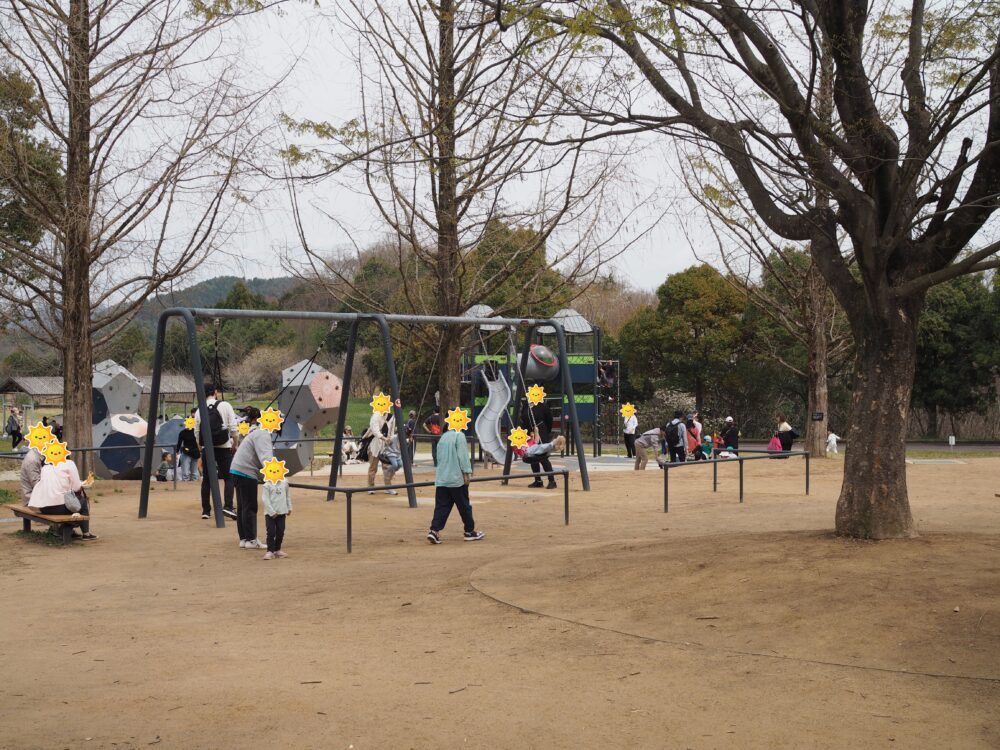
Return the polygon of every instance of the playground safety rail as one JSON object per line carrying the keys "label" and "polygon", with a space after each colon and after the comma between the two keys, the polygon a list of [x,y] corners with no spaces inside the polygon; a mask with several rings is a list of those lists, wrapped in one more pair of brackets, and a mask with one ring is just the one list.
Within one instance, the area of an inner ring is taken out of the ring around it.
{"label": "playground safety rail", "polygon": [[[339,492],[346,496],[346,541],[348,554],[352,552],[353,523],[352,514],[352,495],[374,491],[383,492],[387,490],[412,489],[435,486],[435,482],[431,480],[373,487],[347,487],[294,483],[290,482],[288,486],[292,488],[323,491],[327,492],[329,498]],[[515,479],[563,476],[564,502],[564,526],[569,524],[569,470],[562,469],[549,472],[511,474],[483,477],[472,477],[468,483],[474,483]]]}
{"label": "playground safety rail", "polygon": [[[692,461],[663,463],[659,465],[664,474],[664,513],[668,513],[669,503],[669,472],[681,467],[713,464],[713,492],[717,492],[718,480],[718,464],[738,462],[739,466],[739,503],[744,503],[744,476],[743,463],[747,461],[803,456],[805,460],[805,495],[808,496],[810,491],[810,451],[777,451],[761,455],[744,456],[736,455],[729,458],[721,458]],[[746,451],[756,453],[763,453],[759,451]]]}

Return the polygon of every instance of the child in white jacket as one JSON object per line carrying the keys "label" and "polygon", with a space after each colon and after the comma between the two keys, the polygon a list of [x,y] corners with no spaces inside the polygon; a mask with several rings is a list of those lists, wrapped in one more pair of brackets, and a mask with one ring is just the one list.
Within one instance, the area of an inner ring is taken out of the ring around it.
{"label": "child in white jacket", "polygon": [[267,553],[263,556],[265,560],[288,557],[286,553],[281,549],[285,530],[286,516],[291,515],[292,507],[290,496],[290,490],[286,479],[276,482],[265,482],[263,488],[263,503],[265,518],[267,545]]}

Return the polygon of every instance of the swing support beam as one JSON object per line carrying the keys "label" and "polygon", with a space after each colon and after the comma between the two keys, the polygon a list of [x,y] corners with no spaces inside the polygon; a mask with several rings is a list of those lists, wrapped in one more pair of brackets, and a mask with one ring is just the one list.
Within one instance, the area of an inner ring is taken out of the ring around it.
{"label": "swing support beam", "polygon": [[[555,330],[559,346],[559,358],[564,392],[568,397],[572,436],[577,449],[582,487],[589,492],[590,486],[582,438],[579,428],[569,366],[565,332],[558,320],[408,315],[368,313],[342,313],[310,311],[241,310],[179,307],[163,310],[158,320],[151,386],[149,424],[156,425],[156,407],[160,393],[166,325],[172,317],[180,317],[186,328],[190,349],[192,376],[195,382],[204,445],[211,445],[212,441],[207,409],[203,367],[197,341],[196,318],[227,319],[313,320],[351,323],[345,371],[331,473],[330,486],[336,486],[341,454],[340,450],[349,397],[350,373],[357,341],[358,328],[362,322],[374,322],[379,328],[386,362],[396,427],[398,432],[405,480],[408,485],[413,485],[412,466],[406,444],[405,428],[389,325],[393,323],[463,326],[497,325],[527,328],[520,366],[523,375],[533,332],[539,326],[550,326]],[[155,436],[155,431],[149,431],[146,436],[139,507],[139,518],[147,518]],[[220,528],[225,527],[214,451],[205,451],[204,470],[209,481],[216,524]],[[411,486],[406,489],[410,507],[417,507],[415,489]]]}

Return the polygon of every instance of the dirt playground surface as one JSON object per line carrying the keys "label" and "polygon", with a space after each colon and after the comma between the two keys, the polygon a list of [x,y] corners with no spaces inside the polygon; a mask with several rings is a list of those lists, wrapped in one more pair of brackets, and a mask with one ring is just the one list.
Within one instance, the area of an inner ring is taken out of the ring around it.
{"label": "dirt playground surface", "polygon": [[362,496],[355,501],[354,554],[346,555],[344,501],[328,504],[317,494],[295,491],[283,560],[263,561],[260,552],[239,550],[234,525],[221,530],[200,519],[195,487],[157,486],[147,520],[136,520],[138,483],[100,483],[92,517],[100,541],[53,548],[14,536],[20,524],[0,523],[0,748],[805,748],[1000,748],[1000,497],[1000,459],[974,459],[960,465],[910,465],[910,497],[921,538],[874,544],[841,540],[830,536],[842,462],[813,461],[812,494],[804,498],[801,460],[747,463],[747,502],[737,503],[736,466],[721,466],[719,492],[713,495],[707,467],[672,471],[670,514],[662,513],[662,473],[596,472],[588,494],[573,477],[571,524],[562,524],[562,493],[488,483],[473,486],[474,509],[487,540],[464,544],[456,513],[436,548],[423,539],[431,514],[431,496],[422,492],[420,509],[410,510],[402,497]]}

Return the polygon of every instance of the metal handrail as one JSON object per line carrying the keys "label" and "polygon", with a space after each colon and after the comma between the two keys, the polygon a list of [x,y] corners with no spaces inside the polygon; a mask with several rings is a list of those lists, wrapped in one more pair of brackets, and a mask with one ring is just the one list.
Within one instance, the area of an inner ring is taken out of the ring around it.
{"label": "metal handrail", "polygon": [[[323,491],[331,496],[338,492],[346,495],[346,521],[347,553],[352,553],[353,526],[352,513],[352,499],[354,494],[378,491],[405,489],[412,489],[435,486],[435,481],[421,481],[371,487],[345,487],[322,485],[316,485],[290,482],[288,486],[292,488]],[[469,483],[475,483],[493,481],[506,481],[512,479],[550,477],[562,475],[564,479],[564,526],[569,524],[569,470],[563,469],[544,472],[534,473],[509,474],[485,477],[473,477],[469,479]]]}
{"label": "metal handrail", "polygon": [[685,466],[692,465],[709,464],[713,465],[713,492],[717,492],[718,477],[717,472],[719,463],[726,463],[737,462],[739,466],[739,502],[744,503],[744,478],[743,465],[745,461],[762,460],[795,456],[803,456],[805,460],[805,495],[808,496],[810,491],[810,451],[779,451],[763,455],[743,456],[735,455],[729,458],[704,459],[699,461],[671,462],[659,464],[664,474],[664,513],[668,513],[669,501],[669,471]]}

